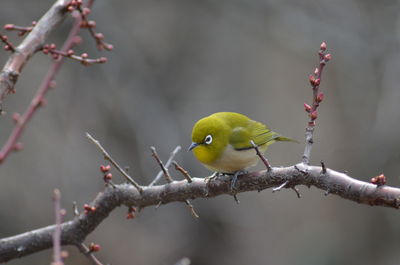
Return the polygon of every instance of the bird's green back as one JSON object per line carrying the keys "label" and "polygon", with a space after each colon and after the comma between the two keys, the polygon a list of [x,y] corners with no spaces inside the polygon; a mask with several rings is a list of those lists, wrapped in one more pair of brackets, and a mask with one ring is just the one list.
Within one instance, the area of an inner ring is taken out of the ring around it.
{"label": "bird's green back", "polygon": [[275,132],[271,131],[267,126],[259,122],[252,120],[246,116],[238,113],[230,112],[220,112],[212,115],[225,121],[228,126],[231,127],[232,131],[229,141],[233,148],[237,150],[244,150],[248,149],[253,148],[250,142],[252,139],[257,146],[269,145],[277,141],[296,141],[290,138],[284,137]]}

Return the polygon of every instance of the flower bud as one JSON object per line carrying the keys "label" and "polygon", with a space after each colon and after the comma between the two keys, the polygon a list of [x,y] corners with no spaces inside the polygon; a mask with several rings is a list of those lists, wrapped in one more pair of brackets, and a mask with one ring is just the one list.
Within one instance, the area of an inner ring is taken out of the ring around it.
{"label": "flower bud", "polygon": [[108,173],[104,175],[104,181],[110,181],[111,180],[113,176],[112,173]]}
{"label": "flower bud", "polygon": [[305,111],[309,113],[311,110],[311,106],[306,103],[303,104]]}
{"label": "flower bud", "polygon": [[110,165],[106,165],[105,167],[105,165],[101,165],[100,167],[100,171],[104,173],[106,173],[111,169]]}
{"label": "flower bud", "polygon": [[96,252],[100,251],[101,247],[99,244],[96,244],[92,242],[89,246],[89,251],[92,252]]}
{"label": "flower bud", "polygon": [[4,26],[5,31],[6,30],[10,30],[14,29],[14,26],[16,25],[12,24],[7,24],[5,25]]}
{"label": "flower bud", "polygon": [[318,94],[316,98],[316,101],[319,103],[323,101],[324,97],[324,92],[323,94],[322,92]]}
{"label": "flower bud", "polygon": [[316,120],[318,116],[318,115],[317,111],[312,111],[314,112],[310,113],[310,117],[312,121]]}
{"label": "flower bud", "polygon": [[327,62],[332,59],[332,55],[331,54],[327,54],[324,56],[324,60]]}
{"label": "flower bud", "polygon": [[320,46],[320,50],[323,51],[325,51],[327,47],[327,44],[324,42],[322,42]]}
{"label": "flower bud", "polygon": [[314,86],[315,84],[315,79],[314,75],[309,75],[309,80],[311,85]]}

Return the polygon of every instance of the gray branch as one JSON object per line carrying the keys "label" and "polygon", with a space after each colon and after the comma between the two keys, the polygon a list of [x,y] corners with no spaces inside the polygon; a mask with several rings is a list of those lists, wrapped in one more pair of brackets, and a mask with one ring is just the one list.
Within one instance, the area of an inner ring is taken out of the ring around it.
{"label": "gray branch", "polygon": [[[149,206],[174,202],[184,202],[189,199],[214,197],[222,195],[233,195],[230,186],[230,176],[221,176],[206,183],[203,178],[192,178],[191,184],[185,180],[172,182],[164,185],[143,187],[142,194],[134,187],[128,184],[121,184],[114,187],[106,187],[104,191],[98,194],[91,204],[97,208],[94,212],[83,213],[71,220],[62,224],[61,245],[79,245],[110,213],[113,209],[120,205],[133,206],[143,208]],[[235,193],[254,191],[259,191],[280,185],[287,182],[284,188],[293,188],[298,185],[313,186],[330,194],[335,194],[345,199],[368,205],[391,207],[398,209],[400,205],[400,189],[384,185],[380,186],[354,179],[347,175],[330,169],[324,170],[320,167],[298,164],[294,166],[279,168],[274,168],[270,171],[265,170],[254,172],[239,176],[236,186]],[[52,235],[56,227],[54,224],[46,227],[0,240],[0,262],[4,262],[52,247]]]}
{"label": "gray branch", "polygon": [[15,48],[15,52],[11,55],[0,73],[0,107],[5,96],[9,93],[13,91],[19,75],[25,65],[35,52],[39,50],[47,39],[51,32],[56,28],[58,24],[62,22],[66,16],[67,11],[65,6],[71,1],[67,0],[58,0],[53,5],[41,18],[22,42],[22,43]]}

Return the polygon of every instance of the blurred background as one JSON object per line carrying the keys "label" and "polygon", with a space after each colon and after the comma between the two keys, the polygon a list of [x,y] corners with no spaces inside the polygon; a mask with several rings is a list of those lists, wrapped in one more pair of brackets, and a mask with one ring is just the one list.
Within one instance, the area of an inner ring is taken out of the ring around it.
{"label": "blurred background", "polygon": [[[68,211],[67,219],[72,218],[72,201],[81,206],[91,200],[104,188],[99,166],[103,162],[101,153],[85,137],[85,132],[89,132],[100,141],[119,163],[130,167],[130,173],[141,184],[149,183],[160,170],[150,154],[150,146],[155,145],[162,160],[166,161],[171,151],[179,144],[185,149],[191,141],[191,128],[197,119],[218,111],[236,111],[267,124],[276,131],[299,140],[302,144],[282,143],[272,145],[266,154],[273,166],[288,166],[300,161],[304,145],[304,133],[307,119],[302,103],[312,100],[308,77],[318,63],[317,52],[321,42],[326,41],[333,58],[326,68],[322,83],[325,99],[319,110],[312,160],[313,165],[322,160],[330,167],[365,181],[381,173],[386,174],[389,185],[400,186],[400,105],[400,5],[399,1],[363,1],[201,0],[156,0],[112,1],[96,0],[90,18],[97,21],[97,28],[115,48],[111,53],[99,53],[86,31],[81,32],[84,42],[75,49],[77,53],[87,52],[91,57],[108,56],[107,64],[84,67],[72,60],[67,60],[57,78],[57,87],[47,94],[48,105],[36,113],[23,135],[24,150],[10,155],[0,167],[0,238],[11,236],[53,223],[52,190],[58,187],[62,193],[62,204]],[[269,190],[239,194],[239,205],[229,196],[192,201],[201,218],[196,221],[182,203],[146,208],[133,220],[125,220],[126,206],[116,210],[87,238],[87,243],[93,241],[103,246],[98,258],[104,263],[119,264],[170,265],[187,256],[195,265],[248,264],[258,265],[313,264],[380,264],[389,265],[400,264],[400,216],[397,210],[356,204],[313,188],[300,187],[301,200],[290,190],[273,193]],[[37,54],[27,65],[17,84],[17,93],[8,97],[5,102],[6,115],[0,118],[0,144],[5,142],[13,126],[12,112],[24,112],[51,62],[48,56]],[[0,2],[0,26],[9,23],[27,25],[41,17],[54,1],[9,0]],[[193,176],[204,177],[211,173],[196,161],[191,153],[182,150],[176,158]],[[13,264],[50,264],[51,249],[8,263]],[[65,264],[91,264],[74,248],[68,248],[70,255]],[[51,41],[61,45],[71,24],[70,18],[53,35]],[[0,63],[4,64],[9,54],[4,51],[0,53]],[[20,40],[12,33],[7,33],[15,44]],[[115,171],[115,182],[124,182]],[[171,170],[177,180],[182,177]]]}

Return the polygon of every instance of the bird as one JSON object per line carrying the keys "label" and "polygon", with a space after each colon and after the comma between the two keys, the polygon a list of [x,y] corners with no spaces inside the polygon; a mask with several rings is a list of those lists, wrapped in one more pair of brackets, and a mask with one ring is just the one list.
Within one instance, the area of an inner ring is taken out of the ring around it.
{"label": "bird", "polygon": [[232,112],[217,112],[201,119],[196,122],[192,130],[192,142],[187,151],[193,151],[195,157],[207,168],[218,173],[233,175],[231,186],[233,190],[238,176],[248,168],[257,164],[259,159],[251,141],[256,145],[261,153],[264,153],[271,144],[278,141],[283,141],[296,142],[296,140],[283,136],[269,129],[265,124],[251,119],[243,114]]}

